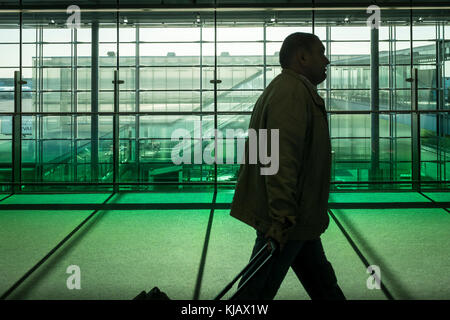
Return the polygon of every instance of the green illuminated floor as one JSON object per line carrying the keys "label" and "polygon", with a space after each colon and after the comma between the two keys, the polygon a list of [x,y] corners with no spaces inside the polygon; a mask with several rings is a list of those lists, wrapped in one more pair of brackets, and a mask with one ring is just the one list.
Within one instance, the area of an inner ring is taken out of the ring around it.
{"label": "green illuminated floor", "polygon": [[[4,205],[79,204],[128,204],[145,203],[186,204],[186,210],[100,210],[77,232],[10,295],[8,299],[131,299],[142,290],[158,286],[173,299],[193,299],[210,213],[208,209],[195,209],[195,205],[212,202],[213,193],[181,193],[130,193],[116,194],[106,202],[110,194],[35,195],[1,195],[0,200],[0,288],[1,294],[7,290],[87,217],[94,210],[12,210]],[[450,192],[426,192],[422,194],[413,192],[383,193],[334,193],[330,195],[329,203],[352,203],[356,205],[367,202],[380,203],[429,203],[430,208],[392,209],[330,209],[368,263],[380,266],[382,282],[395,299],[450,299],[450,236],[450,211],[432,206],[437,202],[449,202]],[[215,209],[199,299],[211,299],[247,264],[255,239],[255,230],[229,216],[229,210]],[[338,225],[330,217],[330,227],[321,237],[328,260],[332,263],[341,287],[348,299],[387,299],[382,290],[369,290],[366,285],[369,276],[366,267]],[[291,269],[277,294],[276,299],[310,299]],[[67,268],[72,265],[80,266],[81,273],[81,290],[69,290],[66,285]],[[230,203],[233,191],[217,193],[216,203]]]}

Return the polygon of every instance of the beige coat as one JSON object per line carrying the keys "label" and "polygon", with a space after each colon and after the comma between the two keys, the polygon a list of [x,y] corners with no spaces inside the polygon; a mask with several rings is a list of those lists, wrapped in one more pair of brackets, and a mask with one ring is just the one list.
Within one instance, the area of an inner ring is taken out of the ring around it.
{"label": "beige coat", "polygon": [[249,164],[248,151],[248,138],[245,145],[245,163],[241,164],[234,196],[231,208],[230,215],[238,219],[284,244],[288,239],[305,240],[318,238],[328,227],[329,221],[327,210],[330,183],[331,163],[331,147],[326,112],[323,99],[318,95],[315,87],[304,77],[291,70],[283,69],[264,91],[256,103],[252,113],[249,128],[258,129],[279,129],[279,169],[275,175],[261,175],[260,168],[271,165]]}

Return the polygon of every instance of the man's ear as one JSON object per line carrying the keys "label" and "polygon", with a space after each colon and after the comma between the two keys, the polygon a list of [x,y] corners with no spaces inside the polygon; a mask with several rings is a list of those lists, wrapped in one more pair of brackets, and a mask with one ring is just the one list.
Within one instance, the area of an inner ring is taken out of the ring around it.
{"label": "man's ear", "polygon": [[305,50],[301,48],[299,48],[296,52],[296,59],[301,66],[302,66],[306,63],[306,59]]}

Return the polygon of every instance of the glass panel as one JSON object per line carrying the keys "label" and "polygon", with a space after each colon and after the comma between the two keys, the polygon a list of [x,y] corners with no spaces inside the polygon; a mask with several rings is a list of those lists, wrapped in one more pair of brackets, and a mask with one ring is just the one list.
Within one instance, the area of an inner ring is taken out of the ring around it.
{"label": "glass panel", "polygon": [[112,82],[114,79],[114,68],[99,68],[99,89],[102,90],[114,90],[114,85]]}
{"label": "glass panel", "polygon": [[379,106],[380,110],[389,110],[390,106],[390,91],[388,90],[379,90]]}
{"label": "glass panel", "polygon": [[71,68],[42,68],[43,77],[42,75],[43,87],[44,90],[70,90],[72,86],[71,79]]}
{"label": "glass panel", "polygon": [[436,44],[435,42],[413,41],[413,63],[416,64],[424,64],[436,62]]}
{"label": "glass panel", "polygon": [[134,112],[136,111],[135,106],[136,108],[136,93],[134,92],[124,91],[120,91],[119,98],[120,102],[119,107],[119,112]]}
{"label": "glass panel", "polygon": [[[389,42],[387,42],[379,41],[379,64],[389,64],[389,58],[390,60],[389,53],[390,55],[389,48]],[[380,38],[381,40],[381,35]]]}
{"label": "glass panel", "polygon": [[77,71],[77,85],[79,90],[90,90],[91,88],[91,69],[89,68],[78,68]]}
{"label": "glass panel", "polygon": [[124,67],[120,67],[119,72],[119,79],[125,82],[119,86],[121,91],[122,90],[135,90],[136,88],[136,69],[135,67],[131,68]]}
{"label": "glass panel", "polygon": [[26,139],[22,140],[22,163],[30,163],[32,164],[36,162],[36,141],[34,140],[24,140]]}
{"label": "glass panel", "polygon": [[436,25],[419,25],[415,24],[412,29],[413,33],[413,40],[432,40],[436,39]]}
{"label": "glass panel", "polygon": [[[142,92],[140,95],[140,111],[160,111],[169,112],[178,111],[182,112],[187,111],[200,111],[200,93],[193,91],[151,91],[147,92]],[[209,101],[208,104],[213,103],[213,101]]]}
{"label": "glass panel", "polygon": [[[218,53],[217,61],[218,65],[258,65],[263,64],[264,60],[263,57],[263,53],[264,47],[263,43],[256,43],[242,42],[230,43],[218,43],[217,48],[217,55]],[[204,64],[214,64],[210,62],[214,57],[214,44],[205,44],[203,47],[204,60],[203,61]]]}
{"label": "glass panel", "polygon": [[91,49],[91,44],[86,44],[82,43],[84,44],[77,44],[77,62],[78,66],[90,66],[92,61],[91,57],[92,47]]}
{"label": "glass panel", "polygon": [[24,25],[22,29],[22,40],[24,43],[29,42],[36,42],[37,34],[39,29],[35,27],[29,26]]}
{"label": "glass panel", "polygon": [[331,45],[331,58],[330,60],[333,65],[357,65],[361,64],[370,65],[370,42],[334,42]]}
{"label": "glass panel", "polygon": [[[263,85],[264,79],[263,80],[264,69],[260,67],[218,67],[218,77],[222,82],[218,86],[218,90],[227,90],[231,89],[235,90],[244,89],[263,89]],[[214,85],[209,82],[213,77],[213,69],[208,68],[207,70],[205,67],[204,71],[203,84],[203,88],[212,89],[214,88]]]}
{"label": "glass panel", "polygon": [[44,66],[71,66],[71,51],[72,47],[71,44],[43,44],[43,57],[42,62]]}
{"label": "glass panel", "polygon": [[77,94],[77,111],[80,112],[90,112],[91,108],[91,93],[89,92],[82,92]]}
{"label": "glass panel", "polygon": [[119,136],[121,139],[128,138],[128,139],[135,138],[136,130],[136,117],[134,116],[121,116],[119,126],[120,126],[119,131]]}
{"label": "glass panel", "polygon": [[71,102],[72,96],[71,92],[42,92],[43,102],[43,112],[71,112]]}
{"label": "glass panel", "polygon": [[410,27],[408,26],[395,26],[395,37],[393,37],[397,40],[410,40]]}
{"label": "glass panel", "polygon": [[[224,116],[220,115],[222,116],[218,116],[217,125],[217,137],[221,139],[224,138],[230,139],[237,138],[241,138],[247,135],[247,132],[250,120],[250,115],[230,115]],[[214,138],[214,116],[204,116],[202,119],[202,137],[207,138]]]}
{"label": "glass panel", "polygon": [[[200,117],[179,115],[175,116],[170,115],[162,116],[156,115],[154,116],[139,116],[139,134],[140,138],[171,138],[173,133],[176,138],[181,137],[185,133],[193,137],[197,135],[200,131]],[[179,135],[177,135],[177,129],[181,129]]]}
{"label": "glass panel", "polygon": [[222,41],[253,41],[263,40],[263,30],[262,26],[260,27],[242,27],[232,26],[228,27],[224,26],[219,26],[217,29],[217,39],[219,42]]}
{"label": "glass panel", "polygon": [[409,66],[396,66],[394,67],[393,68],[393,75],[394,79],[395,87],[400,89],[409,88],[410,88],[411,84],[405,80],[410,77],[411,73],[410,71],[411,67]]}
{"label": "glass panel", "polygon": [[122,42],[119,46],[119,56],[120,54],[119,60],[120,66],[135,66],[136,64],[136,44],[134,43],[129,43],[123,44]]}
{"label": "glass panel", "polygon": [[18,69],[6,68],[0,68],[0,112],[14,112],[14,72]]}
{"label": "glass panel", "polygon": [[330,118],[329,127],[330,127],[331,137],[345,137],[343,138],[353,137],[357,138],[364,137],[371,137],[371,119],[370,115],[350,115],[346,114],[342,115],[337,114],[333,114]]}
{"label": "glass panel", "polygon": [[90,138],[91,136],[91,117],[85,116],[79,116],[75,118],[77,122],[77,138]]}
{"label": "glass panel", "polygon": [[163,67],[144,67],[140,69],[140,83],[141,89],[161,90],[165,89],[176,90],[185,90],[200,89],[200,68],[190,67],[181,67],[177,68]]}
{"label": "glass panel", "polygon": [[393,92],[393,96],[394,100],[393,107],[394,110],[411,110],[411,91],[409,90],[396,90],[394,91]]}
{"label": "glass panel", "polygon": [[[20,37],[20,33],[18,27],[11,23],[12,24],[3,24],[3,22],[0,26],[0,41],[3,43],[19,43]],[[12,16],[9,17],[13,18]]]}
{"label": "glass panel", "polygon": [[72,134],[72,118],[69,116],[47,116],[41,118],[42,124],[42,137],[45,139],[59,139],[70,138]]}
{"label": "glass panel", "polygon": [[370,139],[332,139],[332,149],[335,153],[334,156],[337,161],[341,160],[345,160],[351,162],[353,166],[357,167],[357,161],[370,161],[371,151],[371,143]]}
{"label": "glass panel", "polygon": [[2,59],[0,59],[0,67],[18,67],[20,63],[20,56],[19,52],[20,48],[19,44],[1,44],[2,41],[3,43],[3,39],[0,38],[0,48],[0,52],[2,52]]}
{"label": "glass panel", "polygon": [[411,115],[409,114],[396,114],[392,116],[394,117],[393,118],[395,130],[395,137],[411,137]]}
{"label": "glass panel", "polygon": [[435,90],[425,90],[423,89],[418,91],[418,106],[420,110],[436,110],[437,104],[437,91]]}
{"label": "glass panel", "polygon": [[370,90],[332,90],[330,96],[330,103],[329,107],[333,110],[371,110],[370,97]]}
{"label": "glass panel", "polygon": [[114,94],[113,90],[108,92],[99,92],[98,109],[99,112],[113,112],[114,108]]}
{"label": "glass panel", "polygon": [[333,66],[329,68],[329,76],[331,83],[331,89],[369,89],[370,87],[371,78],[370,68],[369,66],[361,67],[341,66],[337,67]]}
{"label": "glass panel", "polygon": [[370,30],[371,29],[366,26],[345,26],[341,27],[332,27],[331,30],[331,37],[334,41],[337,40],[370,40]]}
{"label": "glass panel", "polygon": [[0,112],[13,112],[14,108],[14,93],[12,92],[0,92]]}
{"label": "glass panel", "polygon": [[142,43],[139,45],[140,55],[140,64],[143,66],[161,66],[166,65],[181,66],[198,65],[200,62],[200,45],[195,43]]}
{"label": "glass panel", "polygon": [[117,63],[117,45],[114,43],[100,43],[99,46],[99,66],[115,66]]}
{"label": "glass panel", "polygon": [[[279,41],[281,42],[289,35],[296,32],[302,32],[311,33],[312,31],[312,27],[291,26],[287,26],[273,25],[274,26],[270,26],[266,27],[266,40],[271,41]],[[317,36],[317,31],[316,34]]]}
{"label": "glass panel", "polygon": [[418,85],[419,89],[422,88],[436,88],[436,65],[416,65],[415,68],[418,68]]}
{"label": "glass panel", "polygon": [[43,36],[42,38],[44,42],[70,42],[72,39],[72,30],[67,28],[61,28],[57,29],[49,28],[45,28],[43,31]]}
{"label": "glass panel", "polygon": [[37,58],[38,56],[38,51],[37,53],[38,46],[35,44],[23,44],[22,47],[22,66],[25,67],[36,67],[36,66],[38,62]]}
{"label": "glass panel", "polygon": [[[222,91],[218,93],[217,97],[217,101],[218,111],[252,111],[256,102],[258,98],[262,93],[262,90],[248,91],[244,91],[236,90],[234,91]],[[202,99],[203,111],[214,111],[214,91],[209,91],[207,92],[203,92]]]}
{"label": "glass panel", "polygon": [[92,33],[90,28],[82,25],[76,30],[77,36],[77,41],[80,42],[91,42],[92,37]]}
{"label": "glass panel", "polygon": [[200,40],[200,28],[191,27],[187,28],[171,27],[147,27],[144,25],[141,29],[140,27],[139,40],[142,42],[165,42],[180,41],[192,42]]}
{"label": "glass panel", "polygon": [[410,46],[411,48],[410,42],[402,41],[395,41],[393,42],[394,48],[394,53],[393,53],[395,61],[396,64],[400,64],[409,65],[411,62],[411,51]]}
{"label": "glass panel", "polygon": [[12,117],[10,116],[0,116],[0,140],[7,139],[11,139],[12,131]]}
{"label": "glass panel", "polygon": [[43,148],[43,161],[46,163],[70,163],[73,159],[71,151],[72,149],[72,142],[69,140],[45,140],[42,142]]}

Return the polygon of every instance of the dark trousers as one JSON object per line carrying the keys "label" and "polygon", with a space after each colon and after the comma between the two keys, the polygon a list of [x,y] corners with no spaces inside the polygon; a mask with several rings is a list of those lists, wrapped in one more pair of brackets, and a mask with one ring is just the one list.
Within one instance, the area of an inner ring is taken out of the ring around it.
{"label": "dark trousers", "polygon": [[[283,250],[277,250],[272,257],[255,275],[246,285],[246,286],[236,297],[237,300],[273,300],[278,290],[290,267],[292,268],[312,300],[346,300],[345,296],[339,287],[337,281],[333,268],[326,258],[320,238],[315,240],[301,241],[295,241],[291,240],[287,242]],[[262,233],[257,230],[257,236],[251,257],[257,254],[267,241]],[[248,277],[243,277],[237,287],[239,288]]]}

